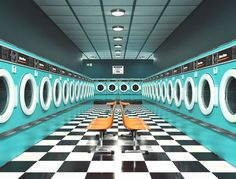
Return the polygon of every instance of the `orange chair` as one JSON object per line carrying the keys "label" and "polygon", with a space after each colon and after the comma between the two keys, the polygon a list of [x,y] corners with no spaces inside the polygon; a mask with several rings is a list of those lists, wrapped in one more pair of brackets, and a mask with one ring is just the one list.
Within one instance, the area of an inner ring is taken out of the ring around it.
{"label": "orange chair", "polygon": [[106,118],[97,118],[92,121],[87,128],[90,131],[99,131],[99,145],[94,152],[96,153],[107,154],[114,154],[114,151],[110,150],[107,150],[103,148],[103,143],[104,135],[107,129],[111,128],[113,123],[115,110],[116,105],[114,105],[113,110],[111,116],[110,116]]}
{"label": "orange chair", "polygon": [[129,117],[125,115],[123,108],[123,107],[120,103],[122,117],[123,123],[126,129],[130,130],[132,134],[134,144],[133,146],[133,150],[126,150],[123,152],[128,153],[148,153],[148,151],[144,150],[140,150],[136,148],[138,147],[137,140],[137,131],[140,130],[148,130],[150,129],[148,125],[142,119],[138,118],[129,118]]}

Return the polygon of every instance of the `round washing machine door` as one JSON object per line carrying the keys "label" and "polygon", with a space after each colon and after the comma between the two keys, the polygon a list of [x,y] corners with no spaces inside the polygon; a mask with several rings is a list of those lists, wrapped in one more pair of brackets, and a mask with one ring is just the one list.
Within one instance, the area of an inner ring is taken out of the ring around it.
{"label": "round washing machine door", "polygon": [[65,105],[67,105],[69,100],[69,85],[67,80],[66,79],[63,83],[63,91],[62,89],[63,95],[63,101]]}
{"label": "round washing machine door", "polygon": [[171,104],[173,99],[173,85],[171,80],[169,80],[167,86],[167,100],[168,104]]}
{"label": "round washing machine door", "polygon": [[136,93],[136,92],[140,91],[141,88],[139,84],[135,83],[136,84],[132,84],[131,89],[132,91]]}
{"label": "round washing machine door", "polygon": [[75,85],[75,101],[78,102],[79,100],[80,86],[79,82],[78,81]]}
{"label": "round washing machine door", "polygon": [[84,98],[85,89],[85,85],[83,81],[81,84],[81,88],[80,99],[83,100]]}
{"label": "round washing machine door", "polygon": [[161,95],[161,89],[160,91],[161,87],[160,82],[157,82],[156,85],[156,91],[157,101],[160,101]]}
{"label": "round washing machine door", "polygon": [[62,87],[61,83],[59,79],[57,79],[54,81],[53,90],[53,97],[54,105],[57,107],[59,107],[61,103],[62,99]]}
{"label": "round washing machine door", "polygon": [[96,90],[99,92],[102,92],[106,90],[106,86],[103,84],[101,83],[96,86]]}
{"label": "round washing machine door", "polygon": [[73,103],[75,98],[75,92],[74,81],[71,81],[70,84],[70,102]]}
{"label": "round washing machine door", "polygon": [[213,110],[214,106],[214,102],[215,92],[214,83],[212,77],[208,74],[204,74],[200,79],[198,87],[198,101],[199,107],[201,111],[204,115],[209,115]]}
{"label": "round washing machine door", "polygon": [[155,87],[155,83],[152,83],[151,88],[152,86],[152,99],[155,100],[156,98],[156,92]]}
{"label": "round washing machine door", "polygon": [[113,83],[112,83],[108,85],[108,90],[113,93],[114,92],[117,90],[117,86]]}
{"label": "round washing machine door", "polygon": [[32,115],[34,112],[36,108],[37,98],[38,94],[36,81],[33,75],[31,74],[25,74],[23,78],[22,79],[20,86],[20,102],[22,110],[25,115]]}
{"label": "round washing machine door", "polygon": [[196,89],[193,79],[194,78],[188,77],[185,82],[184,89],[184,99],[185,105],[188,110],[192,110],[194,106],[196,97]]}
{"label": "round washing machine door", "polygon": [[162,82],[161,91],[161,98],[163,103],[165,103],[166,99],[166,95],[167,91],[166,93],[167,89],[166,91],[166,85],[165,81]]}
{"label": "round washing machine door", "polygon": [[119,90],[123,93],[127,92],[129,90],[129,86],[125,83],[123,83],[119,86]]}
{"label": "round washing machine door", "polygon": [[180,79],[178,79],[175,81],[174,90],[174,100],[177,107],[179,107],[181,105],[183,97],[183,89],[182,84]]}
{"label": "round washing machine door", "polygon": [[220,99],[220,104],[221,110],[226,120],[230,122],[235,123],[236,121],[236,69],[231,69],[226,72],[221,80],[220,87],[220,93],[219,97]]}
{"label": "round washing machine door", "polygon": [[16,96],[15,95],[15,85],[13,80],[9,72],[4,69],[0,69],[0,123],[4,123],[4,122],[8,121],[12,114],[14,109]]}
{"label": "round washing machine door", "polygon": [[40,102],[42,109],[46,111],[47,110],[48,110],[51,104],[52,96],[52,87],[50,81],[48,77],[44,77],[41,81],[40,88]]}

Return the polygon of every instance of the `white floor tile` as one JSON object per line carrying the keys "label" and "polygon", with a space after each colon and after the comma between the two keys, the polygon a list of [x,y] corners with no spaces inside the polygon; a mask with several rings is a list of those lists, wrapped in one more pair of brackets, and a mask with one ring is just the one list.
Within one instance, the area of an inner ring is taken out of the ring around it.
{"label": "white floor tile", "polygon": [[25,152],[23,153],[14,159],[13,161],[37,161],[43,157],[46,153],[47,152]]}
{"label": "white floor tile", "polygon": [[199,145],[182,145],[183,148],[189,152],[210,152],[208,149],[203,146]]}
{"label": "white floor tile", "polygon": [[120,172],[121,170],[121,162],[113,161],[92,161],[90,164],[89,169],[88,167],[88,172],[107,172],[105,173],[110,172]]}
{"label": "white floor tile", "polygon": [[95,146],[98,145],[98,141],[96,140],[81,140],[76,144],[79,146],[89,146],[87,145],[91,146]]}
{"label": "white floor tile", "polygon": [[115,157],[116,161],[144,161],[144,158],[142,154],[140,153],[121,153],[119,156],[117,153]]}
{"label": "white floor tile", "polygon": [[181,132],[179,130],[175,128],[171,129],[172,128],[165,128],[167,129],[163,128],[164,131],[169,132]]}
{"label": "white floor tile", "polygon": [[146,150],[150,152],[164,152],[163,148],[161,146],[155,145],[141,145],[140,148],[142,150]]}
{"label": "white floor tile", "polygon": [[118,179],[151,179],[151,177],[149,173],[145,172],[126,172],[122,173],[115,173],[115,178]]}
{"label": "white floor tile", "polygon": [[169,157],[171,161],[197,161],[197,159],[189,153],[187,152],[166,152],[167,156]]}
{"label": "white floor tile", "polygon": [[55,147],[51,148],[49,152],[72,152],[75,147],[74,145],[60,145],[56,146],[53,146]]}
{"label": "white floor tile", "polygon": [[175,166],[173,162],[169,161],[146,161],[146,164],[149,172],[167,173],[179,172],[179,171],[176,166]]}
{"label": "white floor tile", "polygon": [[193,139],[186,135],[175,135],[171,136],[174,140],[193,140]]}
{"label": "white floor tile", "polygon": [[185,179],[217,179],[217,177],[213,174],[209,172],[181,172],[181,174],[184,178]]}
{"label": "white floor tile", "polygon": [[66,161],[92,161],[92,160],[94,153],[80,152],[74,152],[70,153],[66,159]]}
{"label": "white floor tile", "polygon": [[53,146],[60,142],[60,140],[43,140],[41,141],[34,145],[40,146],[38,145],[43,146]]}
{"label": "white floor tile", "polygon": [[63,162],[64,161],[39,161],[37,162],[31,167],[26,171],[29,172],[38,172],[36,173],[43,172],[55,172],[59,169]]}
{"label": "white floor tile", "polygon": [[69,135],[65,136],[62,140],[81,140],[83,136],[81,135]]}
{"label": "white floor tile", "polygon": [[165,146],[179,146],[180,144],[174,140],[158,140],[156,141],[160,144],[158,145]]}
{"label": "white floor tile", "polygon": [[0,172],[0,178],[3,179],[19,179],[21,175],[25,174],[22,172]]}
{"label": "white floor tile", "polygon": [[169,136],[169,134],[165,132],[151,132],[153,131],[149,132],[154,136]]}
{"label": "white floor tile", "polygon": [[59,172],[55,174],[54,174],[52,178],[53,179],[84,179],[86,178],[86,174],[88,173],[84,172]]}
{"label": "white floor tile", "polygon": [[200,161],[202,165],[204,165],[209,171],[214,172],[236,172],[236,167],[233,166],[225,161]]}
{"label": "white floor tile", "polygon": [[55,132],[49,135],[52,136],[65,136],[70,133],[68,132]]}

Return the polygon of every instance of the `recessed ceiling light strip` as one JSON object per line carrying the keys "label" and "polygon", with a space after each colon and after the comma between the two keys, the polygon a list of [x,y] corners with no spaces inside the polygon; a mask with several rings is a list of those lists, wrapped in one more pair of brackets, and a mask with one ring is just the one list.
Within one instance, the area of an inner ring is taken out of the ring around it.
{"label": "recessed ceiling light strip", "polygon": [[74,10],[68,0],[65,0],[65,1],[70,9],[75,18],[83,31],[90,43],[96,53],[99,58],[100,60],[101,58],[96,49],[94,45],[88,35],[79,19],[76,14]]}
{"label": "recessed ceiling light strip", "polygon": [[124,60],[126,57],[126,53],[129,40],[131,29],[132,24],[135,10],[136,6],[136,4],[137,0],[134,0],[133,3],[131,15],[130,21],[129,25],[128,30],[127,38],[124,51]]}
{"label": "recessed ceiling light strip", "polygon": [[100,5],[102,13],[104,23],[105,27],[106,34],[109,48],[110,52],[111,59],[113,59],[112,53],[110,40],[108,32],[107,23],[106,21],[104,7],[103,2],[104,1],[100,0]]}
{"label": "recessed ceiling light strip", "polygon": [[137,59],[139,56],[141,52],[148,40],[154,30],[156,26],[160,20],[165,11],[169,4],[171,0],[168,0],[161,12],[155,23],[152,28],[143,44],[140,49],[135,59]]}

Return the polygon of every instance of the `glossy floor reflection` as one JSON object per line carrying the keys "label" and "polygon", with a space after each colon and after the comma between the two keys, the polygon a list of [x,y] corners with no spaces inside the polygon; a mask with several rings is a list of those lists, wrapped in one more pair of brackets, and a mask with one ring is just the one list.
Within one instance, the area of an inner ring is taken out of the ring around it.
{"label": "glossy floor reflection", "polygon": [[162,179],[177,178],[175,179],[186,178],[192,179],[197,178],[222,178],[230,179],[236,178],[236,168],[232,166],[176,128],[164,120],[160,118],[148,110],[139,105],[133,105],[126,108],[128,116],[138,116],[144,119],[151,129],[150,131],[140,131],[138,141],[141,149],[148,150],[150,154],[132,153],[122,153],[123,150],[132,148],[133,143],[131,137],[122,137],[121,134],[128,134],[128,131],[124,128],[118,108],[117,109],[113,126],[107,133],[112,135],[106,135],[104,142],[104,146],[115,151],[115,155],[105,155],[88,153],[91,149],[95,149],[98,143],[96,135],[99,132],[91,132],[86,130],[86,127],[94,117],[107,115],[107,107],[103,105],[95,105],[95,107],[80,115],[39,142],[4,166],[0,168],[0,179],[28,178],[39,179],[55,178],[62,179],[66,178],[71,179],[75,178],[78,179],[111,179],[116,178],[154,179],[158,178]]}

